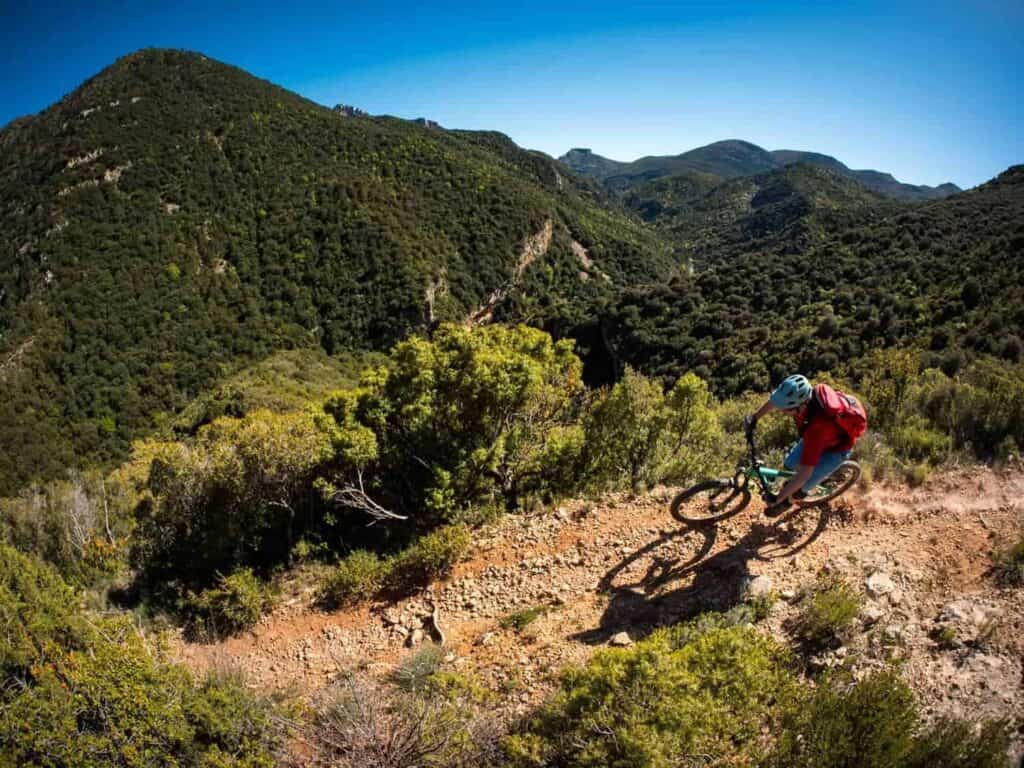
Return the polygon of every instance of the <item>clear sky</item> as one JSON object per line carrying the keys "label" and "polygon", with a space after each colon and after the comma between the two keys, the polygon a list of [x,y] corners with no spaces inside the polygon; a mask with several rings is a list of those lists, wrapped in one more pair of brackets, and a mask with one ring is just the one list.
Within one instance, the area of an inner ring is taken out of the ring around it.
{"label": "clear sky", "polygon": [[975,185],[1024,160],[1024,0],[837,2],[613,2],[563,3],[522,0],[513,3],[389,2],[200,2],[0,0],[0,126],[17,116],[41,110],[122,55],[142,47],[186,48],[240,67],[326,105],[349,103],[371,112],[433,119],[448,127],[500,130],[523,146],[558,155],[577,145],[621,161],[651,154],[675,154],[722,138],[743,138],[769,149],[806,149],[834,155],[853,168],[876,168],[911,183]]}

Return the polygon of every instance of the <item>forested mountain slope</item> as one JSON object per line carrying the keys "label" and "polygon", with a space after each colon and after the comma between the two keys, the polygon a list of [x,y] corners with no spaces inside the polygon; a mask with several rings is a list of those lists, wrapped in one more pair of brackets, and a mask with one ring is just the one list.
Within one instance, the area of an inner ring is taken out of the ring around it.
{"label": "forested mountain slope", "polygon": [[[628,363],[649,372],[673,376],[689,369],[709,379],[720,393],[764,389],[790,371],[831,371],[855,361],[871,349],[894,346],[916,347],[928,351],[932,361],[951,374],[976,354],[990,354],[1016,362],[1024,349],[1024,285],[1019,278],[1024,261],[1024,166],[1014,166],[993,180],[968,192],[835,230],[828,236],[801,249],[767,248],[762,240],[671,284],[623,291],[604,317],[605,336],[620,366]],[[878,217],[878,209],[868,208],[869,215]]]}
{"label": "forested mountain slope", "polygon": [[799,164],[757,175],[739,177],[728,180],[697,172],[680,174],[652,180],[629,190],[623,197],[625,206],[668,233],[684,254],[699,264],[714,263],[755,251],[803,252],[815,244],[854,225],[865,226],[906,209],[904,205],[883,197],[832,171],[812,165]]}
{"label": "forested mountain slope", "polygon": [[[589,305],[614,285],[668,279],[675,267],[668,247],[652,232],[593,202],[603,194],[576,181],[548,157],[521,150],[501,134],[446,131],[392,118],[346,116],[198,54],[150,49],[123,58],[40,115],[16,120],[0,131],[0,373],[5,395],[0,406],[0,439],[9,447],[0,457],[0,494],[35,476],[52,476],[70,465],[123,456],[131,439],[162,424],[220,377],[279,348],[320,346],[330,353],[352,348],[385,348],[409,332],[442,320],[463,319],[504,293],[525,269],[524,249],[539,233],[550,232],[534,259],[565,277],[550,289],[574,305]],[[606,279],[584,280],[581,257]]]}

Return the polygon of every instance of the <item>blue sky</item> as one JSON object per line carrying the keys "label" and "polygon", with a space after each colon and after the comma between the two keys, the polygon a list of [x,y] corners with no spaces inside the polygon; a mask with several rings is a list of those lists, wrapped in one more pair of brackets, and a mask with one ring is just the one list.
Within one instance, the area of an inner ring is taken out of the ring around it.
{"label": "blue sky", "polygon": [[0,1],[0,126],[16,116],[41,110],[125,53],[148,46],[188,48],[240,67],[325,104],[350,103],[371,112],[433,119],[448,127],[501,130],[522,145],[556,155],[576,145],[622,161],[650,154],[675,154],[722,138],[743,138],[770,149],[807,149],[834,155],[852,167],[884,170],[909,183],[976,185],[1024,158],[1024,44],[1024,4],[1019,0],[903,2],[618,2],[416,3],[206,3],[184,0],[171,4],[98,0],[93,3]]}

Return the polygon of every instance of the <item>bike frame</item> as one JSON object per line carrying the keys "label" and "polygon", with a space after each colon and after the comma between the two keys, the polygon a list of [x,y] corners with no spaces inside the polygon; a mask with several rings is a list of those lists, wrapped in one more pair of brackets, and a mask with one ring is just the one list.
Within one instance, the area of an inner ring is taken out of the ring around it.
{"label": "bike frame", "polygon": [[772,491],[768,483],[781,479],[787,479],[793,477],[795,473],[784,469],[776,469],[765,466],[758,457],[753,432],[748,432],[746,436],[748,447],[748,466],[741,465],[732,479],[733,487],[744,487],[751,478],[758,483],[762,497]]}

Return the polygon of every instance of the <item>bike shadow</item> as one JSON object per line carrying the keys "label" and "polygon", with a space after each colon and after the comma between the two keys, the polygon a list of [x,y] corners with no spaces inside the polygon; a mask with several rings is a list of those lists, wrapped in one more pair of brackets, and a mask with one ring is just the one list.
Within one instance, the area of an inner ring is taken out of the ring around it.
{"label": "bike shadow", "polygon": [[[794,556],[814,542],[826,529],[830,520],[843,515],[841,510],[826,506],[818,508],[795,509],[776,520],[756,519],[743,536],[728,546],[714,551],[721,535],[723,519],[712,523],[686,524],[678,530],[666,533],[627,556],[606,572],[599,583],[600,591],[610,593],[611,598],[596,627],[576,634],[572,638],[591,645],[603,644],[616,634],[627,630],[633,641],[642,638],[658,627],[669,626],[710,610],[725,611],[743,602],[747,580],[751,578],[750,563]],[[683,561],[662,553],[682,549],[686,542],[695,552]],[[650,561],[639,578],[625,578],[634,565],[646,560]],[[667,584],[688,579],[683,587],[665,590]]]}

